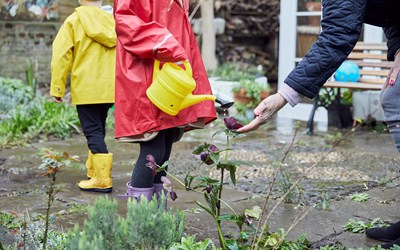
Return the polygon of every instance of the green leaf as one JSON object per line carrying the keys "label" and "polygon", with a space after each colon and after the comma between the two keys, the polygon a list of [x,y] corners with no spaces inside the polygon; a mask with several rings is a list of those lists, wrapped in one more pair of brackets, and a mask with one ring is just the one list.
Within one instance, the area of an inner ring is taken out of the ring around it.
{"label": "green leaf", "polygon": [[229,239],[227,241],[226,239],[226,244],[229,250],[239,250],[239,247],[237,242],[235,241],[237,240]]}
{"label": "green leaf", "polygon": [[215,215],[213,214],[211,209],[209,208],[208,208],[200,202],[199,201],[195,201],[198,206],[199,206],[215,218]]}
{"label": "green leaf", "polygon": [[217,217],[217,218],[222,221],[228,221],[237,223],[235,222],[238,220],[237,216],[236,216],[232,214],[224,214]]}
{"label": "green leaf", "polygon": [[257,220],[259,219],[262,212],[261,208],[258,206],[253,206],[252,209],[246,209],[244,213],[246,217],[248,217],[253,218]]}

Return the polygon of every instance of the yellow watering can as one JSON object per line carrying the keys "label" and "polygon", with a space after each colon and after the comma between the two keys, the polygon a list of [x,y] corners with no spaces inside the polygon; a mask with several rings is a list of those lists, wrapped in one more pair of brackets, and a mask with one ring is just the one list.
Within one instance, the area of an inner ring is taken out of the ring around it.
{"label": "yellow watering can", "polygon": [[206,100],[216,101],[216,97],[212,95],[193,95],[192,93],[196,86],[196,83],[192,76],[192,69],[189,62],[183,62],[185,69],[182,68],[174,63],[168,62],[163,64],[162,69],[160,69],[160,61],[156,60],[155,59],[153,75],[153,81],[150,87],[147,89],[146,94],[153,104],[166,113],[173,116],[177,115],[179,111],[190,106]]}

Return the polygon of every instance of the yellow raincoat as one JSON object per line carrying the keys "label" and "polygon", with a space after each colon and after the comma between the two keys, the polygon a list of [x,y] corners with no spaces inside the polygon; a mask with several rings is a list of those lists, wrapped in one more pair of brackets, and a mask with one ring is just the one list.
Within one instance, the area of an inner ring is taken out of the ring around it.
{"label": "yellow raincoat", "polygon": [[50,95],[56,97],[61,97],[65,96],[67,78],[69,73],[71,73],[70,83],[71,87],[72,104],[84,104],[114,103],[115,63],[116,58],[115,49],[116,44],[115,23],[113,16],[100,8],[93,6],[82,6],[75,9],[75,12],[68,17],[61,27],[53,43],[51,69],[51,78]]}

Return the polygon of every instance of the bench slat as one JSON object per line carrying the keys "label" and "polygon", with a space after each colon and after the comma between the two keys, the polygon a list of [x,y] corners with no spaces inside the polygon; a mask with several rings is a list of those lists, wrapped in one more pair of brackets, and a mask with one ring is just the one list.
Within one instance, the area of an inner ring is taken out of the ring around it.
{"label": "bench slat", "polygon": [[369,54],[358,52],[351,52],[348,57],[348,59],[374,59],[385,60],[385,62],[387,58],[386,54]]}
{"label": "bench slat", "polygon": [[370,84],[368,83],[375,84],[384,84],[386,80],[386,78],[367,78],[361,77],[359,81],[361,83],[365,83]]}
{"label": "bench slat", "polygon": [[388,75],[389,71],[390,70],[367,70],[361,69],[360,71],[360,75],[377,76],[386,77]]}
{"label": "bench slat", "polygon": [[[360,67],[372,67],[381,68],[390,69],[392,67],[393,63],[394,62],[374,62],[356,61],[352,61],[354,62]],[[379,70],[381,69],[376,69]]]}
{"label": "bench slat", "polygon": [[386,52],[388,49],[386,45],[387,44],[381,43],[370,43],[358,42],[354,48],[353,50],[355,51],[358,50],[375,50],[382,51]]}
{"label": "bench slat", "polygon": [[379,90],[382,88],[382,84],[363,83],[359,82],[328,82],[324,84],[325,89],[326,88],[346,88],[364,90]]}

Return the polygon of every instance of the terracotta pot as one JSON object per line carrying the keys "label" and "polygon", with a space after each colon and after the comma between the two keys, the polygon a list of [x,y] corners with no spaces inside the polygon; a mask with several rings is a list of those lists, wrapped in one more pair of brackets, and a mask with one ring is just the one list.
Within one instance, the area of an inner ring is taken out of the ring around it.
{"label": "terracotta pot", "polygon": [[268,91],[262,91],[260,94],[261,100],[263,100],[264,99],[270,95],[270,92]]}
{"label": "terracotta pot", "polygon": [[250,103],[252,100],[252,99],[246,96],[246,91],[244,89],[240,89],[238,92],[235,92],[233,93],[234,101],[242,104]]}
{"label": "terracotta pot", "polygon": [[[237,92],[234,92],[233,95],[235,102],[241,103],[244,104],[252,102],[254,100],[251,98],[246,96],[247,93],[245,89],[241,89]],[[260,94],[260,99],[262,100],[269,96],[270,94],[270,92],[268,91],[262,91]]]}

